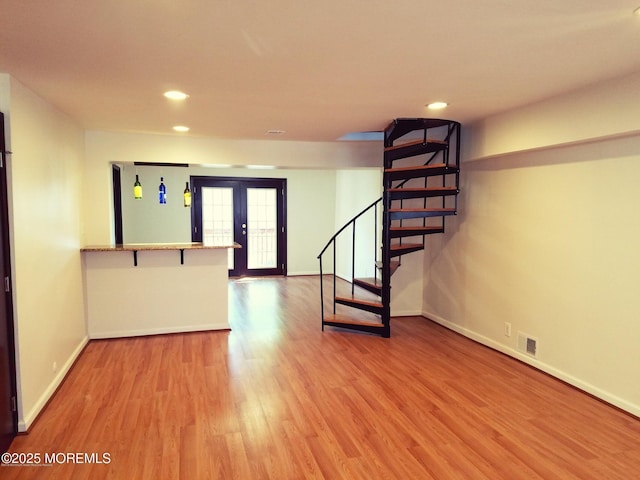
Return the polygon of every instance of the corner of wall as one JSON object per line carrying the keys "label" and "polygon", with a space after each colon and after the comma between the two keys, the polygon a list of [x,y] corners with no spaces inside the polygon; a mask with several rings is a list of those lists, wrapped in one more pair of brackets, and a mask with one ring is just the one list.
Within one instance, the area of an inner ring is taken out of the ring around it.
{"label": "corner of wall", "polygon": [[35,403],[28,412],[24,412],[22,408],[19,408],[18,428],[19,432],[27,432],[40,413],[58,389],[64,380],[78,358],[88,343],[89,337],[85,336],[76,347],[70,356],[65,362],[55,377],[51,382],[44,390]]}

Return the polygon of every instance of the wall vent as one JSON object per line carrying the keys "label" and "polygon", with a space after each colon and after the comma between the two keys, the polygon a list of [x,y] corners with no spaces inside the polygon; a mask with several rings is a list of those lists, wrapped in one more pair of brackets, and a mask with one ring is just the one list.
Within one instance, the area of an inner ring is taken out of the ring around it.
{"label": "wall vent", "polygon": [[518,331],[518,350],[519,350],[533,357],[537,357],[537,339],[527,334]]}

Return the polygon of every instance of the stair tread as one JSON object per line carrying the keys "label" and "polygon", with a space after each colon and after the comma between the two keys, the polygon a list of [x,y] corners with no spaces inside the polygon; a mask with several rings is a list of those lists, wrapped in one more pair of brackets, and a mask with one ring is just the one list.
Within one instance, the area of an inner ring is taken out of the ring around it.
{"label": "stair tread", "polygon": [[[400,261],[394,260],[390,262],[390,271],[392,275],[401,265]],[[382,271],[383,265],[381,261],[376,261],[375,263],[377,268]]]}
{"label": "stair tread", "polygon": [[455,166],[444,164],[434,164],[432,165],[423,165],[415,166],[397,167],[389,168],[385,169],[385,173],[397,172],[416,171],[425,171],[445,169],[448,169],[454,172],[458,170]]}
{"label": "stair tread", "polygon": [[363,277],[359,278],[354,278],[354,283],[365,283],[372,286],[379,287],[382,285],[382,281],[380,278],[372,277]]}
{"label": "stair tread", "polygon": [[442,119],[420,118],[399,118],[392,121],[385,129],[385,137],[390,141],[394,141],[413,131],[449,126],[449,128],[457,122]]}
{"label": "stair tread", "polygon": [[353,284],[359,288],[367,291],[377,296],[381,296],[382,288],[382,282],[380,278],[376,277],[368,277],[364,278],[353,278]]}
{"label": "stair tread", "polygon": [[412,226],[394,227],[390,227],[391,232],[392,231],[404,231],[423,230],[427,231],[434,230],[442,230],[443,227],[440,225],[435,225],[433,226]]}
{"label": "stair tread", "polygon": [[422,139],[391,146],[385,148],[384,151],[391,151],[403,148],[419,145],[426,143],[439,144],[443,145],[447,145],[446,141],[442,140],[427,138],[426,142]]}
{"label": "stair tread", "polygon": [[389,146],[384,149],[384,156],[385,162],[393,162],[402,159],[441,151],[445,151],[448,147],[447,143],[443,141],[430,139],[426,141],[423,139],[420,140],[408,142],[396,145]]}
{"label": "stair tread", "polygon": [[354,318],[347,315],[335,314],[337,315],[325,315],[324,322],[329,322],[350,325],[359,325],[375,327],[383,327],[384,325],[380,322],[363,321]]}
{"label": "stair tread", "polygon": [[421,247],[422,249],[424,246],[424,244],[420,243],[411,244],[407,243],[402,243],[404,244],[393,244],[390,246],[391,250],[396,250],[409,249]]}
{"label": "stair tread", "polygon": [[455,212],[455,208],[391,208],[387,211],[392,212]]}
{"label": "stair tread", "polygon": [[365,305],[382,308],[382,303],[378,301],[370,300],[365,299],[357,297],[354,294],[349,296],[336,296],[335,299],[337,301],[344,301],[358,304]]}
{"label": "stair tread", "polygon": [[453,192],[457,192],[457,188],[452,186],[446,187],[437,187],[415,188],[390,188],[386,190],[389,192],[431,192],[440,191]]}

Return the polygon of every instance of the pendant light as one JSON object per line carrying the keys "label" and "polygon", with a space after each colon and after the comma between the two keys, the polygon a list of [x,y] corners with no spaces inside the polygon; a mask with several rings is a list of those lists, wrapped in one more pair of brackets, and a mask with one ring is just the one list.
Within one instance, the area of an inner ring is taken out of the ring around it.
{"label": "pendant light", "polygon": [[166,187],[163,182],[163,177],[161,177],[161,182],[159,186],[159,194],[158,192],[159,198],[159,203],[162,204],[166,204]]}
{"label": "pendant light", "polygon": [[134,199],[138,200],[143,198],[142,197],[142,186],[139,180],[138,174],[136,174],[136,178],[133,189],[134,193]]}
{"label": "pendant light", "polygon": [[192,200],[191,193],[191,192],[189,188],[189,182],[186,182],[186,187],[183,194],[184,206],[185,207],[191,207]]}

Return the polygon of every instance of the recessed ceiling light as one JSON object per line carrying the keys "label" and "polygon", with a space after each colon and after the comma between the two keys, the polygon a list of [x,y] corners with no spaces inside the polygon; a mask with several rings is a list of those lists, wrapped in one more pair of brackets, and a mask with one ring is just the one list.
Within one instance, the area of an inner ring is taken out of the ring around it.
{"label": "recessed ceiling light", "polygon": [[189,127],[180,125],[179,125],[173,127],[173,130],[177,132],[187,132],[191,129]]}
{"label": "recessed ceiling light", "polygon": [[164,97],[174,100],[183,100],[189,97],[190,96],[185,93],[180,91],[174,91],[168,91],[164,93]]}
{"label": "recessed ceiling light", "polygon": [[270,165],[246,165],[246,168],[250,169],[263,170],[267,170],[274,169],[277,167]]}
{"label": "recessed ceiling light", "polygon": [[234,166],[230,164],[202,164],[199,166],[207,168],[231,168]]}
{"label": "recessed ceiling light", "polygon": [[448,103],[440,101],[438,101],[436,102],[428,103],[427,108],[432,109],[442,109],[448,106]]}

